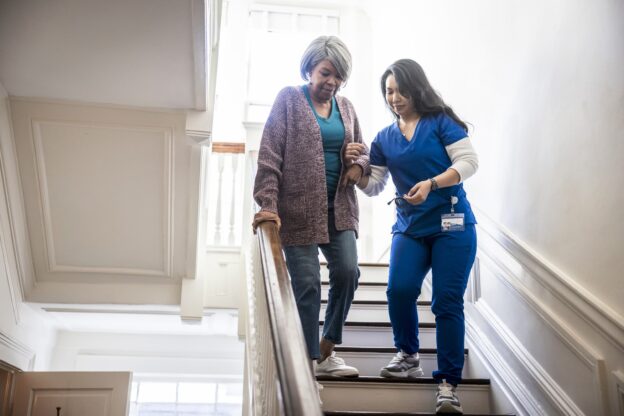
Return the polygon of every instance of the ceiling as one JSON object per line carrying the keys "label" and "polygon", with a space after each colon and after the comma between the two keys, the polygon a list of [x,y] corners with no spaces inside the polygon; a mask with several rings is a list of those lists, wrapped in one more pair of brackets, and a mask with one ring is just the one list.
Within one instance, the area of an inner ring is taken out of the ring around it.
{"label": "ceiling", "polygon": [[[204,0],[54,0],[0,0],[0,82],[11,96],[30,97],[170,109],[192,109],[196,107],[196,84],[201,84],[205,71],[204,48],[197,48],[197,33],[205,34],[205,19],[197,19],[198,13],[203,17]],[[196,65],[204,65],[203,73],[196,71]]]}
{"label": "ceiling", "polygon": [[45,312],[45,316],[52,319],[59,329],[72,332],[126,333],[131,334],[195,335],[208,335],[237,336],[238,330],[238,314],[236,310],[226,309],[206,309],[201,321],[181,321],[179,307],[127,305],[71,305],[31,304],[36,309],[40,309]]}

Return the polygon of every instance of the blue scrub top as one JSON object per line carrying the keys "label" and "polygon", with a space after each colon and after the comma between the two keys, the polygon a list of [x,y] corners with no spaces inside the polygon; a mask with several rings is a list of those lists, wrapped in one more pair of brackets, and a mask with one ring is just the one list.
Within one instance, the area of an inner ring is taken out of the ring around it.
{"label": "blue scrub top", "polygon": [[[410,141],[403,136],[397,124],[393,123],[379,132],[372,143],[370,151],[370,165],[384,166],[388,168],[397,191],[397,195],[404,195],[418,182],[431,178],[447,170],[452,164],[445,147],[468,136],[463,128],[447,115],[441,112],[434,115],[428,115],[421,118]],[[472,211],[462,184],[430,192],[426,201],[419,205],[403,204],[397,207],[397,220],[392,229],[392,233],[402,233],[415,237],[421,237],[434,234],[441,231],[441,215],[451,213],[451,196],[458,196],[458,203],[454,205],[455,213],[464,213],[466,224],[475,224],[476,220]]]}

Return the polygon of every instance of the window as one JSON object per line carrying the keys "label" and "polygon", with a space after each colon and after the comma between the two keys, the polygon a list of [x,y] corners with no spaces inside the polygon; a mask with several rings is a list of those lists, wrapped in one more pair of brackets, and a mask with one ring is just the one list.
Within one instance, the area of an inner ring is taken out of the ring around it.
{"label": "window", "polygon": [[249,16],[250,31],[247,99],[245,119],[249,122],[265,122],[274,99],[281,88],[290,85],[297,85],[303,82],[299,73],[299,67],[301,56],[312,39],[320,35],[339,35],[340,22],[338,12],[323,10],[281,8],[255,5],[251,10]]}
{"label": "window", "polygon": [[130,403],[130,416],[239,416],[242,412],[242,382],[233,380],[225,382],[203,381],[158,381],[140,380],[132,383],[132,387]]}

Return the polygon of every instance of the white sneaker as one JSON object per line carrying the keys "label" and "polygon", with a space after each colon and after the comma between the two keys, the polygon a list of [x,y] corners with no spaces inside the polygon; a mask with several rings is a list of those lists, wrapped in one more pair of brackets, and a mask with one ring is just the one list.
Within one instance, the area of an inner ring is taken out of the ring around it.
{"label": "white sneaker", "polygon": [[419,357],[418,353],[412,354],[408,354],[400,350],[392,359],[388,365],[381,369],[380,376],[388,378],[414,378],[423,377],[424,373],[419,364]]}
{"label": "white sneaker", "polygon": [[351,377],[355,377],[359,376],[359,372],[356,368],[346,365],[343,359],[336,356],[334,351],[330,356],[316,365],[316,376],[327,375],[332,376]]}
{"label": "white sneaker", "polygon": [[442,380],[444,381],[438,385],[438,391],[436,397],[436,414],[463,414],[463,410],[460,403],[458,398],[455,392],[455,388],[453,385],[446,383],[446,380]]}

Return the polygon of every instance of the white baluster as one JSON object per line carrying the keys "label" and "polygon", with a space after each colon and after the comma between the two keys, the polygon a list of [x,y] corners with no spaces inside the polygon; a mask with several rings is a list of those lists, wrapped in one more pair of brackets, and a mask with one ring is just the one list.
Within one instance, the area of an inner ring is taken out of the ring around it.
{"label": "white baluster", "polygon": [[216,245],[220,244],[221,240],[222,216],[222,186],[223,178],[224,162],[224,158],[222,154],[217,154],[218,162],[218,170],[217,201],[215,223],[215,227],[214,244]]}
{"label": "white baluster", "polygon": [[238,195],[240,195],[240,192],[236,193],[236,181],[238,173],[238,163],[239,155],[234,153],[229,155],[232,163],[232,180],[230,210],[230,219],[228,239],[228,245],[232,246],[235,242],[235,235],[234,230],[236,219],[235,215],[236,201]]}

